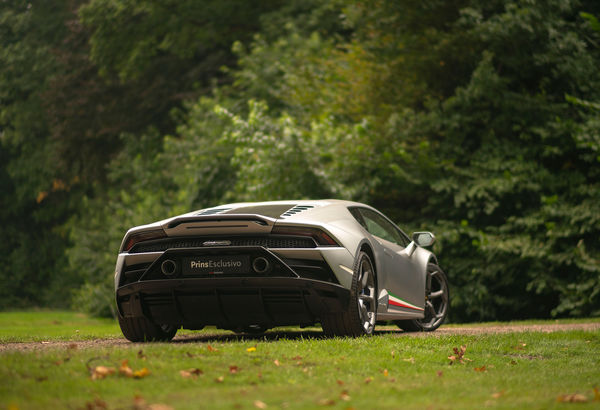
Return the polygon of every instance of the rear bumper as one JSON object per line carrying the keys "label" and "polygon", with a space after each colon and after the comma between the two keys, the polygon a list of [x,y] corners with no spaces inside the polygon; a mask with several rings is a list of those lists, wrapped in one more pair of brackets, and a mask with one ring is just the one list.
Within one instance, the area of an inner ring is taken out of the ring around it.
{"label": "rear bumper", "polygon": [[310,325],[320,321],[321,315],[346,311],[349,303],[349,290],[339,285],[321,281],[294,277],[245,277],[241,278],[178,278],[135,282],[121,287],[115,291],[119,313],[125,317],[145,317],[159,324],[171,324],[193,329],[208,325],[213,325],[223,328],[236,328],[241,326],[258,325],[269,328],[286,325]]}

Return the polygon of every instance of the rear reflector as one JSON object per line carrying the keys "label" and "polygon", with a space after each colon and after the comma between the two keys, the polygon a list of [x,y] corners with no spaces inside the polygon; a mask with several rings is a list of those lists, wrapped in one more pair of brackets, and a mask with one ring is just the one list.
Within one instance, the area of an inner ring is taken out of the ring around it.
{"label": "rear reflector", "polygon": [[305,227],[279,226],[275,226],[270,233],[273,235],[306,236],[314,239],[319,246],[340,246],[329,234],[318,228]]}
{"label": "rear reflector", "polygon": [[140,242],[158,239],[166,238],[167,236],[164,231],[162,229],[158,230],[147,231],[136,233],[131,234],[127,239],[123,248],[123,251],[128,251],[136,244]]}

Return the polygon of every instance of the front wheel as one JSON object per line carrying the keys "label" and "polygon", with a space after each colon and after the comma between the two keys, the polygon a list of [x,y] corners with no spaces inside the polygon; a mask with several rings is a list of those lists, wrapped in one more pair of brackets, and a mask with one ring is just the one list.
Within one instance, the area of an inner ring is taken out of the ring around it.
{"label": "front wheel", "polygon": [[394,322],[397,326],[406,331],[435,331],[445,320],[448,313],[450,297],[449,294],[449,287],[447,277],[437,264],[429,263],[427,269],[424,318],[412,320],[400,320]]}
{"label": "front wheel", "polygon": [[355,337],[372,334],[375,327],[377,303],[376,296],[376,277],[375,270],[368,254],[364,252],[360,252],[355,262],[354,271],[350,293],[350,303],[347,311],[340,314],[333,314],[325,315],[321,320],[321,324],[325,333],[330,336],[348,336]]}
{"label": "front wheel", "polygon": [[166,341],[170,341],[175,335],[178,330],[176,326],[168,325],[157,325],[144,317],[128,318],[123,318],[119,316],[118,320],[123,334],[125,338],[133,342]]}

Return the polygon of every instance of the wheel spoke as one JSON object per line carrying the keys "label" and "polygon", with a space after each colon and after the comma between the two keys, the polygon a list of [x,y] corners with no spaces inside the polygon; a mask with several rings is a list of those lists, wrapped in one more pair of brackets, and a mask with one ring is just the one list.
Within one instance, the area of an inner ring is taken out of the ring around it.
{"label": "wheel spoke", "polygon": [[366,269],[367,270],[363,270],[362,274],[361,283],[363,289],[367,286],[369,281],[369,277],[371,273],[370,270]]}
{"label": "wheel spoke", "polygon": [[434,307],[432,303],[429,301],[427,301],[426,304],[426,310],[428,310],[431,315],[431,316],[435,317],[437,316],[437,312],[436,312]]}
{"label": "wheel spoke", "polygon": [[429,298],[430,299],[435,299],[443,296],[444,295],[444,291],[443,289],[438,291],[430,293]]}
{"label": "wheel spoke", "polygon": [[364,302],[369,302],[374,303],[375,301],[375,300],[374,296],[366,294],[361,294],[358,298]]}

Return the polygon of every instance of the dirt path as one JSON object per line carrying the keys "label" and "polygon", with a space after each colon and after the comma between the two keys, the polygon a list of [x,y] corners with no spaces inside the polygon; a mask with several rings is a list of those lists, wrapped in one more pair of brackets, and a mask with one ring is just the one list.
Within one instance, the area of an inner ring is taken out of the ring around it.
{"label": "dirt path", "polygon": [[[600,321],[590,323],[552,324],[516,325],[487,325],[454,327],[450,326],[443,326],[434,332],[428,333],[410,333],[402,332],[393,327],[378,327],[377,334],[393,333],[400,337],[437,337],[447,335],[469,335],[520,332],[542,332],[547,333],[552,332],[573,330],[600,331]],[[88,348],[111,348],[115,347],[130,348],[138,348],[144,344],[129,342],[123,338],[100,339],[79,341],[50,341],[15,343],[0,343],[0,352],[9,351],[30,351],[51,349]],[[181,344],[196,343],[221,342],[254,339],[261,340],[274,341],[284,338],[288,339],[313,337],[318,338],[323,336],[321,332],[313,330],[307,331],[272,331],[260,336],[225,334],[213,334],[207,333],[177,336],[172,342]]]}

